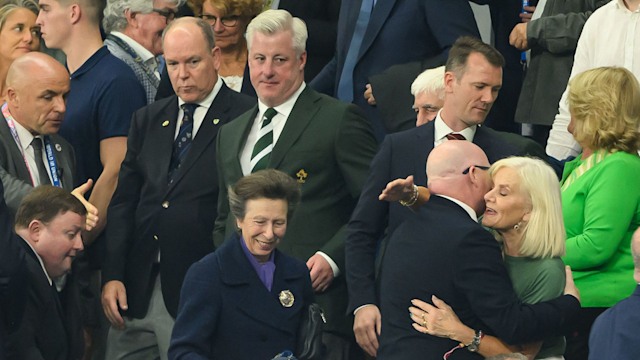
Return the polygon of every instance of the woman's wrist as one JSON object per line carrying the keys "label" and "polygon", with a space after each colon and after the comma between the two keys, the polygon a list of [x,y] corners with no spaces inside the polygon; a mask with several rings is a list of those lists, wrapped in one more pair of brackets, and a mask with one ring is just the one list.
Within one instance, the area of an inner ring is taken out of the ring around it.
{"label": "woman's wrist", "polygon": [[456,329],[450,334],[449,338],[459,342],[466,345],[472,342],[475,336],[475,330],[461,324],[461,326]]}

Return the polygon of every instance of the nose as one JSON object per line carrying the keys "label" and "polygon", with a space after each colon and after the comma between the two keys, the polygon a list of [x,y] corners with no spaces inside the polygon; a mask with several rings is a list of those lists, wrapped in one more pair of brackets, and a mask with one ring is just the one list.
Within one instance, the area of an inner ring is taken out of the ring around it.
{"label": "nose", "polygon": [[178,70],[178,77],[181,79],[186,79],[189,77],[189,73],[186,64],[179,64],[178,67],[177,72]]}
{"label": "nose", "polygon": [[488,86],[483,89],[481,101],[485,103],[489,103],[490,104],[494,102],[496,100],[498,92],[493,90],[491,87]]}
{"label": "nose", "polygon": [[42,13],[41,9],[38,13],[38,15],[36,19],[36,25],[40,26],[41,28],[43,23],[42,18]]}
{"label": "nose", "polygon": [[221,19],[219,18],[212,27],[214,31],[214,32],[218,33],[222,33],[225,29],[224,25],[222,23]]}
{"label": "nose", "polygon": [[25,29],[23,35],[23,41],[26,43],[31,44],[33,41],[33,35],[31,29]]}
{"label": "nose", "polygon": [[82,251],[84,249],[84,245],[82,239],[81,232],[78,232],[75,237],[73,243],[73,248],[78,251]]}
{"label": "nose", "polygon": [[66,109],[65,99],[61,96],[57,96],[59,97],[56,97],[54,101],[55,101],[54,106],[55,106],[55,110],[60,113],[65,113]]}
{"label": "nose", "polygon": [[267,224],[264,230],[263,234],[266,238],[270,240],[274,238],[273,224],[269,223],[270,224]]}

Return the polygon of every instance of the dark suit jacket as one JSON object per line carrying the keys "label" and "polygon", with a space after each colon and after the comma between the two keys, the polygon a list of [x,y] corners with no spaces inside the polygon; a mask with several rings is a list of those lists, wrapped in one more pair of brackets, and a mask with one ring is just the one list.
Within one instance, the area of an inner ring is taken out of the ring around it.
{"label": "dark suit jacket", "polygon": [[21,320],[26,300],[26,287],[25,287],[27,271],[24,259],[25,255],[19,239],[13,230],[13,225],[12,216],[4,200],[4,189],[1,181],[0,183],[0,250],[0,293],[0,359],[4,359],[6,337],[7,333],[15,331]]}
{"label": "dark suit jacket", "polygon": [[24,259],[27,272],[27,283],[22,285],[27,288],[27,293],[24,314],[17,328],[9,334],[7,350],[8,359],[43,360],[62,360],[81,359],[84,349],[77,297],[72,281],[68,281],[64,294],[64,306],[61,302],[62,298],[49,283],[43,270],[34,252],[23,240],[19,239],[22,243],[23,251],[27,254]]}
{"label": "dark suit jacket", "polygon": [[[280,245],[282,251],[306,262],[317,251],[322,251],[335,261],[342,273],[324,293],[318,295],[318,301],[326,312],[328,322],[327,327],[330,331],[340,331],[344,334],[352,336],[350,320],[344,316],[347,303],[346,285],[344,278],[344,251],[345,227],[360,193],[370,162],[376,152],[376,144],[368,124],[355,107],[320,94],[307,87],[300,95],[272,152],[269,167],[280,170],[297,179],[301,186],[302,200],[288,225],[286,236]],[[257,106],[233,122],[221,128],[217,145],[218,170],[220,182],[220,194],[215,239],[218,245],[235,231],[235,223],[230,215],[227,198],[227,188],[243,176],[239,158],[257,112]]]}
{"label": "dark suit jacket", "polygon": [[[363,304],[377,304],[375,280],[375,260],[379,241],[387,230],[387,234],[392,234],[399,224],[411,215],[411,211],[395,202],[378,201],[378,196],[387,183],[398,178],[405,178],[410,175],[414,175],[414,181],[417,185],[426,186],[426,160],[434,145],[434,122],[430,122],[422,126],[387,136],[373,162],[357,206],[349,223],[346,246],[347,258],[347,279],[349,287],[350,304],[348,308],[352,311]],[[477,127],[473,142],[485,151],[490,162],[514,155],[530,155],[546,158],[543,148],[533,141],[514,134],[498,132],[485,126]]]}
{"label": "dark suit jacket", "polygon": [[[173,331],[169,357],[173,359],[270,359],[284,350],[295,351],[297,334],[301,316],[313,300],[313,293],[308,269],[304,263],[275,250],[274,261],[276,266],[271,292],[266,288],[257,275],[242,249],[240,236],[235,235],[214,253],[207,256],[192,266],[187,274],[182,291],[179,311]],[[293,305],[288,308],[283,306],[279,299],[280,291],[289,290],[294,296]]]}
{"label": "dark suit jacket", "polygon": [[[363,96],[366,84],[370,81],[369,77],[385,70],[393,65],[413,62],[435,57],[446,58],[449,49],[460,35],[469,35],[480,37],[471,8],[466,0],[387,0],[377,2],[368,24],[353,73],[354,94],[353,101],[365,111],[367,119],[371,121],[376,136],[380,142],[385,132],[380,121],[377,109],[367,104]],[[343,1],[340,11],[336,52],[334,57],[310,84],[315,90],[331,95],[335,95],[359,13],[362,0]]]}
{"label": "dark suit jacket", "polygon": [[[17,146],[8,126],[6,120],[2,114],[0,114],[0,165],[7,173],[0,172],[2,176],[2,182],[6,189],[5,194],[5,202],[14,214],[22,200],[32,188],[32,182],[29,171],[24,161],[21,150]],[[74,189],[75,165],[75,156],[74,151],[71,145],[59,135],[53,134],[50,138],[57,164],[63,188],[70,191]]]}
{"label": "dark suit jacket", "polygon": [[168,186],[167,177],[174,139],[178,113],[178,100],[176,96],[160,100],[134,113],[128,139],[127,153],[120,170],[118,185],[109,208],[109,221],[107,227],[107,257],[103,272],[103,281],[118,280],[124,282],[127,292],[129,309],[125,314],[137,318],[145,317],[153,287],[154,267],[159,250],[161,254],[160,270],[164,301],[170,314],[176,316],[180,289],[185,274],[190,265],[214,250],[212,235],[218,196],[218,177],[215,165],[215,139],[220,126],[230,121],[249,108],[254,103],[250,99],[223,86],[210,107],[174,182]]}
{"label": "dark suit jacket", "polygon": [[595,321],[591,330],[589,341],[589,359],[593,360],[604,359],[629,360],[640,358],[640,349],[634,345],[638,338],[638,326],[640,319],[640,286],[638,286],[632,295],[628,298],[621,301],[617,304],[600,315]]}
{"label": "dark suit jacket", "polygon": [[[431,295],[435,295],[449,304],[463,323],[473,328],[498,337],[508,343],[523,343],[538,340],[549,334],[561,334],[562,329],[581,307],[574,297],[568,295],[533,305],[522,304],[514,292],[509,276],[503,262],[501,250],[495,238],[471,218],[462,207],[450,200],[434,195],[416,214],[405,221],[392,235],[382,264],[381,277],[381,302],[382,328],[377,359],[437,359],[459,343],[452,340],[425,335],[414,330],[407,312],[411,299],[418,298],[430,302]],[[450,359],[481,359],[481,357],[463,349],[455,352]]]}

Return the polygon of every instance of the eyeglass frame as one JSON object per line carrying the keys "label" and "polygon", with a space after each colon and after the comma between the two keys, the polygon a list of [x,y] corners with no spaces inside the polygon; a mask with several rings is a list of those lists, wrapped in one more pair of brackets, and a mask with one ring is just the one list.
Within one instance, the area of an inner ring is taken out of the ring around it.
{"label": "eyeglass frame", "polygon": [[177,12],[171,9],[166,9],[152,8],[152,12],[156,13],[161,16],[165,18],[167,24],[171,21],[175,19],[177,16]]}
{"label": "eyeglass frame", "polygon": [[471,165],[462,172],[463,176],[464,175],[468,174],[471,168],[474,167],[479,169],[484,170],[486,171],[490,169],[490,166],[475,165]]}
{"label": "eyeglass frame", "polygon": [[[221,24],[225,27],[234,27],[238,25],[238,20],[239,20],[241,16],[235,15],[231,15],[229,16],[225,16],[220,18],[220,20]],[[199,16],[201,19],[205,21],[213,27],[217,23],[218,19],[216,16],[208,14],[203,14]],[[233,22],[233,24],[227,24],[228,20]]]}

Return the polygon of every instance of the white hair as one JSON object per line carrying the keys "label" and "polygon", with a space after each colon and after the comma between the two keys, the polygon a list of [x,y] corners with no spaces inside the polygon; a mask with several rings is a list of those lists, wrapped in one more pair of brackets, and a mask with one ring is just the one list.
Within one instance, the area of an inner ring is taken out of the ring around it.
{"label": "white hair", "polygon": [[267,10],[258,15],[249,23],[246,34],[247,40],[247,47],[251,47],[253,35],[257,32],[267,35],[277,34],[276,33],[288,31],[292,33],[293,43],[293,47],[297,55],[299,55],[306,51],[306,43],[308,36],[306,24],[301,19],[294,17],[285,10]]}
{"label": "white hair", "polygon": [[[109,33],[113,31],[123,31],[126,27],[128,23],[125,15],[125,11],[147,14],[153,12],[153,0],[107,0],[103,15],[102,25],[105,32]],[[184,4],[186,0],[165,0],[178,8]]]}
{"label": "white hair", "polygon": [[445,92],[444,85],[444,79],[445,67],[441,66],[436,68],[428,69],[417,76],[411,86],[411,94],[414,96],[424,93],[434,93],[440,100],[444,99]]}

